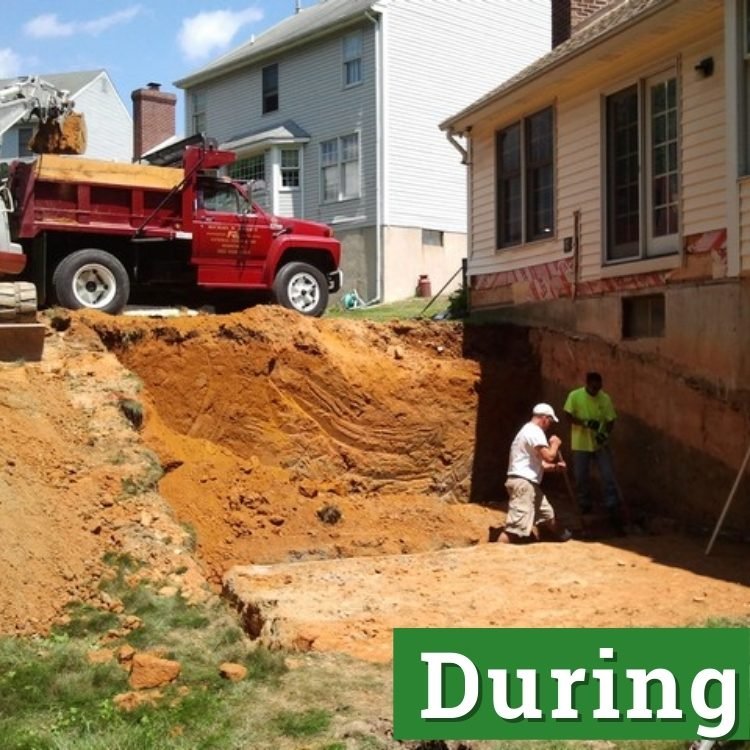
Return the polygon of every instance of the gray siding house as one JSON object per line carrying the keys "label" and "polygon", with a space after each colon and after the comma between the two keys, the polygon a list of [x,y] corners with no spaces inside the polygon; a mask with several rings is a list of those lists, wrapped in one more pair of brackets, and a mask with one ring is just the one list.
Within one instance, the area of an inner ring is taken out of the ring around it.
{"label": "gray siding house", "polygon": [[550,49],[550,0],[320,0],[176,83],[186,94],[186,132],[203,132],[239,155],[231,174],[244,179],[263,179],[266,188],[255,197],[272,212],[330,223],[343,244],[344,292],[356,290],[363,299],[386,301],[413,296],[420,275],[428,274],[435,292],[457,272],[466,253],[466,178],[452,145],[437,128],[442,119]]}
{"label": "gray siding house", "polygon": [[[89,158],[127,162],[132,160],[133,126],[131,116],[105,69],[57,74],[40,74],[39,77],[60,89],[68,91],[75,102],[75,110],[84,114],[87,128],[87,147],[85,156]],[[34,123],[21,121],[3,135],[0,147],[0,161],[8,161],[21,157],[29,157],[33,155],[28,149],[28,143],[34,128]],[[10,83],[16,79],[2,79],[0,87]]]}

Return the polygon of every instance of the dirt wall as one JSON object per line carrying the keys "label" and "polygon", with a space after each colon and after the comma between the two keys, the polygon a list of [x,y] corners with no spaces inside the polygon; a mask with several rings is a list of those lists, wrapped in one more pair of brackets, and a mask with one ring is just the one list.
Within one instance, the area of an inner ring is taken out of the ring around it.
{"label": "dirt wall", "polygon": [[[543,329],[533,329],[530,333],[530,343],[538,359],[545,397],[560,409],[569,389],[582,385],[587,370],[602,372],[605,390],[612,396],[619,415],[613,445],[620,484],[626,497],[649,513],[670,515],[692,526],[713,528],[725,502],[750,441],[750,399],[740,391],[725,392],[709,381],[694,377],[669,361],[654,355],[634,353],[595,338],[567,335]],[[750,533],[750,478],[745,477],[726,520],[726,528]]]}

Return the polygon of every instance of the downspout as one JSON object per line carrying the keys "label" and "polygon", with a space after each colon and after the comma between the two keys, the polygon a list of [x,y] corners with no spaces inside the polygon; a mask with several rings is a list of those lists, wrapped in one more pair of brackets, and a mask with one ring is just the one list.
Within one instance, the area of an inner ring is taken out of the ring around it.
{"label": "downspout", "polygon": [[450,127],[446,132],[446,137],[449,142],[461,155],[461,163],[467,167],[466,176],[466,257],[462,262],[462,285],[466,293],[469,307],[470,303],[468,275],[468,260],[472,254],[473,242],[473,161],[472,157],[473,147],[471,136],[471,125],[466,128],[467,147],[466,148],[456,139],[457,133]]}
{"label": "downspout", "polygon": [[375,48],[376,92],[376,211],[375,227],[376,249],[376,283],[374,299],[368,300],[368,304],[376,304],[384,299],[383,220],[385,193],[383,181],[385,144],[386,140],[384,109],[384,79],[383,30],[382,17],[373,16],[368,9],[365,13],[367,19],[374,25],[376,38]]}

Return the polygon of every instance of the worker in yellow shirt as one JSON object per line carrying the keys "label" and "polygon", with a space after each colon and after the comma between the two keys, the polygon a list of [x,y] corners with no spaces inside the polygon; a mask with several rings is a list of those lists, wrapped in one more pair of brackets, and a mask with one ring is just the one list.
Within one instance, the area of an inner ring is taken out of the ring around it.
{"label": "worker in yellow shirt", "polygon": [[602,388],[604,382],[599,372],[588,372],[585,386],[571,391],[568,395],[564,407],[564,411],[571,425],[571,444],[573,468],[577,492],[577,498],[581,512],[587,515],[593,508],[590,487],[591,464],[596,462],[604,494],[604,505],[618,531],[624,530],[620,512],[619,495],[609,445],[609,438],[617,417],[611,398]]}

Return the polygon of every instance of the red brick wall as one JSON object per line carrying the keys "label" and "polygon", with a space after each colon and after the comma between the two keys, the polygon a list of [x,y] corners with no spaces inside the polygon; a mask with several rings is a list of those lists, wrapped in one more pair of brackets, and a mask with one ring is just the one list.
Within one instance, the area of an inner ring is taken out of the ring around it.
{"label": "red brick wall", "polygon": [[567,40],[581,23],[594,13],[615,1],[613,0],[552,0],[552,48]]}
{"label": "red brick wall", "polygon": [[136,161],[142,154],[175,134],[175,118],[176,96],[170,93],[161,92],[157,85],[132,91],[134,129],[133,130],[134,145],[133,150],[133,157]]}

